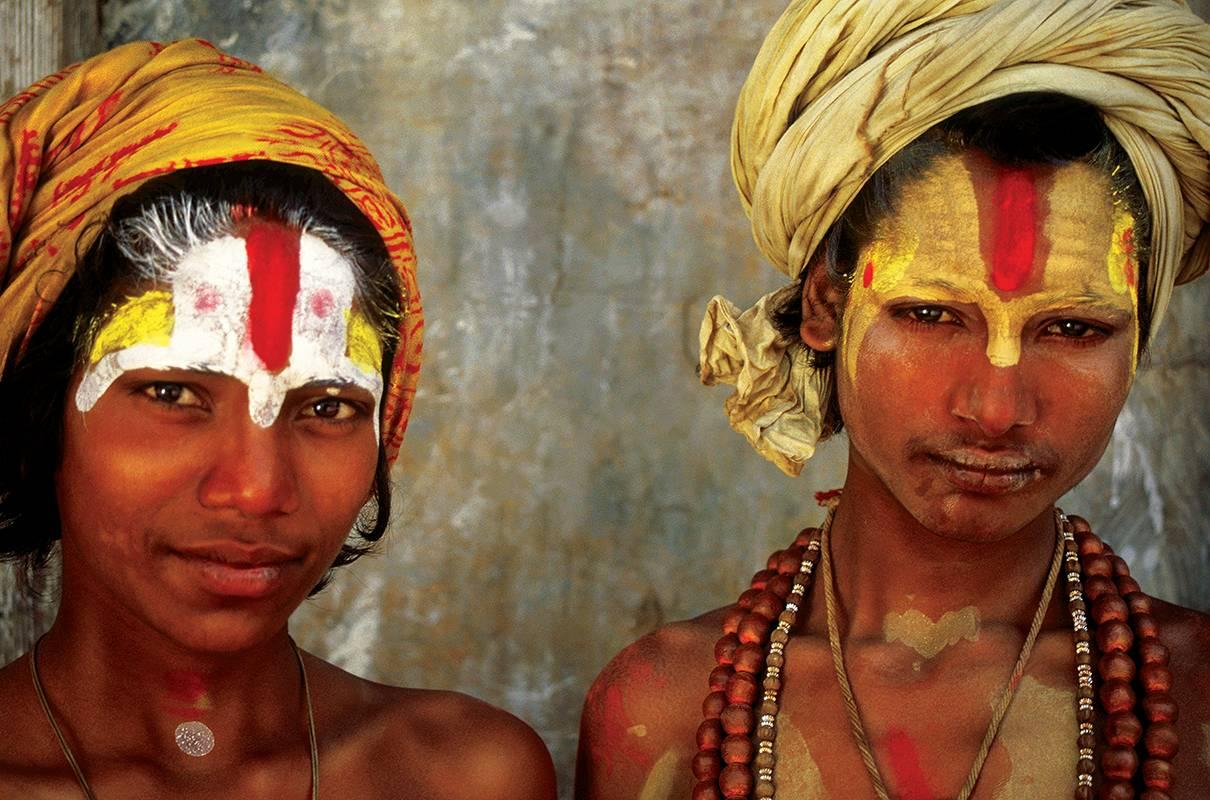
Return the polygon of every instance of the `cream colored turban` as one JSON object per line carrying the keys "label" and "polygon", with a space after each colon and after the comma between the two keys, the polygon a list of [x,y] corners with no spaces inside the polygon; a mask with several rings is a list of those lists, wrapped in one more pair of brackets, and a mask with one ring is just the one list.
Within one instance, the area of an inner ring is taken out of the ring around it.
{"label": "cream colored turban", "polygon": [[[1179,0],[794,0],[764,42],[738,100],[732,135],[732,171],[759,249],[782,273],[795,278],[825,235],[875,170],[932,126],[967,107],[1017,92],[1057,91],[1096,105],[1134,164],[1153,214],[1152,254],[1147,287],[1154,333],[1168,304],[1174,284],[1193,280],[1210,267],[1210,159],[1210,29]],[[819,392],[799,348],[782,346],[764,308],[776,303],[775,292],[744,313],[720,296],[711,300],[700,332],[702,381],[737,385],[725,408],[732,426],[787,474],[796,475],[814,451],[821,415]]]}

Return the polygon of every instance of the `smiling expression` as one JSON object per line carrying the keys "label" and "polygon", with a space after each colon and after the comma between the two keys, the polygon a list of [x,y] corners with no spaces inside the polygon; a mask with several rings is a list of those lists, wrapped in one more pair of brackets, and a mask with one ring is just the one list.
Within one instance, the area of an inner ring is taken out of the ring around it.
{"label": "smiling expression", "polygon": [[[841,327],[838,394],[855,464],[875,475],[917,519],[933,529],[962,528],[970,536],[1006,534],[1039,514],[1092,469],[1105,447],[1133,376],[1139,332],[1132,217],[1111,196],[1107,177],[1083,164],[1018,169],[1000,166],[978,153],[940,157],[924,177],[904,186],[897,210],[878,226],[874,240],[862,251]],[[992,503],[1005,514],[986,515]]]}

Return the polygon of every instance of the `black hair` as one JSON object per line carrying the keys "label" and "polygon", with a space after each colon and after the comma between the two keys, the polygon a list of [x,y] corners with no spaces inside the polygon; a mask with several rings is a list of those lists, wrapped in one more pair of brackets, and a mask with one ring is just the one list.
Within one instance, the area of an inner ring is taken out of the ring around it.
{"label": "black hair", "polygon": [[1150,313],[1145,294],[1151,242],[1151,213],[1137,175],[1124,149],[1109,130],[1095,106],[1060,93],[1032,92],[1005,96],[965,109],[936,125],[877,169],[838,219],[829,228],[816,251],[802,268],[793,287],[785,291],[784,300],[768,312],[784,343],[793,347],[807,347],[812,368],[823,373],[823,412],[821,439],[843,430],[834,370],[836,351],[815,351],[801,340],[803,290],[811,270],[824,269],[830,284],[847,297],[860,251],[872,240],[879,222],[894,213],[904,186],[924,177],[939,157],[978,149],[995,162],[1008,166],[1089,164],[1109,177],[1111,194],[1134,216],[1139,270],[1139,357],[1144,353],[1150,326]]}
{"label": "black hair", "polygon": [[[63,422],[69,384],[106,317],[136,284],[145,279],[132,259],[132,238],[122,228],[141,218],[169,218],[182,214],[218,218],[214,210],[239,207],[254,216],[277,220],[312,233],[352,261],[358,282],[356,301],[379,336],[383,351],[382,373],[387,379],[398,343],[397,322],[402,311],[398,280],[382,238],[350,199],[317,170],[262,160],[181,170],[152,180],[115,202],[108,219],[86,252],[76,254],[76,267],[18,359],[15,346],[0,382],[0,440],[6,444],[0,464],[0,560],[20,562],[29,574],[45,567],[62,533],[54,480],[62,455]],[[344,566],[370,551],[386,531],[390,513],[391,487],[385,450],[380,443],[373,485],[373,518],[360,518],[331,567]],[[330,570],[311,593],[320,591],[330,578]]]}

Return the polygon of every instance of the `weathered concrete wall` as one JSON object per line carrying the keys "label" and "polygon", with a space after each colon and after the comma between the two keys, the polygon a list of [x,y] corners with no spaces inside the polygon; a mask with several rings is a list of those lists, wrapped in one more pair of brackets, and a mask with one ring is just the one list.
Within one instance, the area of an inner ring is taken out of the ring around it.
{"label": "weathered concrete wall", "polygon": [[[552,749],[568,792],[579,709],[587,683],[615,651],[656,624],[730,602],[767,552],[819,516],[810,494],[840,483],[844,444],[828,444],[799,481],[787,480],[728,428],[720,407],[726,391],[703,389],[694,377],[697,327],[707,298],[719,292],[744,305],[780,283],[780,275],[759,260],[731,185],[726,161],[733,100],[759,45],[784,0],[558,0],[111,0],[104,5],[108,41],[200,35],[261,64],[341,114],[367,141],[414,216],[428,318],[427,363],[400,467],[396,523],[381,556],[356,564],[296,616],[296,632],[305,645],[359,673],[389,682],[459,688],[512,709],[539,729]],[[1133,561],[1144,585],[1164,597],[1210,609],[1210,556],[1203,530],[1209,517],[1210,373],[1206,344],[1210,282],[1182,292],[1103,464],[1065,505],[1086,514]]]}

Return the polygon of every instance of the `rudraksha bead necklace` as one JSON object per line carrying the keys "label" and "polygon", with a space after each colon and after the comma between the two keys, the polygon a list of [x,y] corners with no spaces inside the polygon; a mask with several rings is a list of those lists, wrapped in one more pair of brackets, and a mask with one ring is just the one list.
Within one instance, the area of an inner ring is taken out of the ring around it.
{"label": "rudraksha bead necklace", "polygon": [[[1068,609],[1073,623],[1077,688],[1078,753],[1074,800],[1093,800],[1097,750],[1100,746],[1101,781],[1095,795],[1105,800],[1133,798],[1141,787],[1141,800],[1168,800],[1172,782],[1172,759],[1177,750],[1176,704],[1171,695],[1172,674],[1168,667],[1169,651],[1160,641],[1150,598],[1143,594],[1124,561],[1092,533],[1086,521],[1056,511],[1056,525],[1062,538]],[[821,549],[821,538],[831,521],[831,511],[822,528],[802,530],[789,548],[775,552],[723,619],[723,635],[714,648],[717,665],[709,675],[710,692],[703,703],[704,719],[697,731],[698,752],[691,763],[696,780],[692,800],[775,798],[775,740],[786,645],[800,610],[804,605]],[[1096,734],[1098,699],[1102,714],[1099,739]],[[1095,628],[1089,631],[1089,607]],[[1146,755],[1140,766],[1139,744]],[[1094,664],[1101,682],[1094,684]],[[1142,701],[1137,700],[1136,685],[1142,690]]]}

